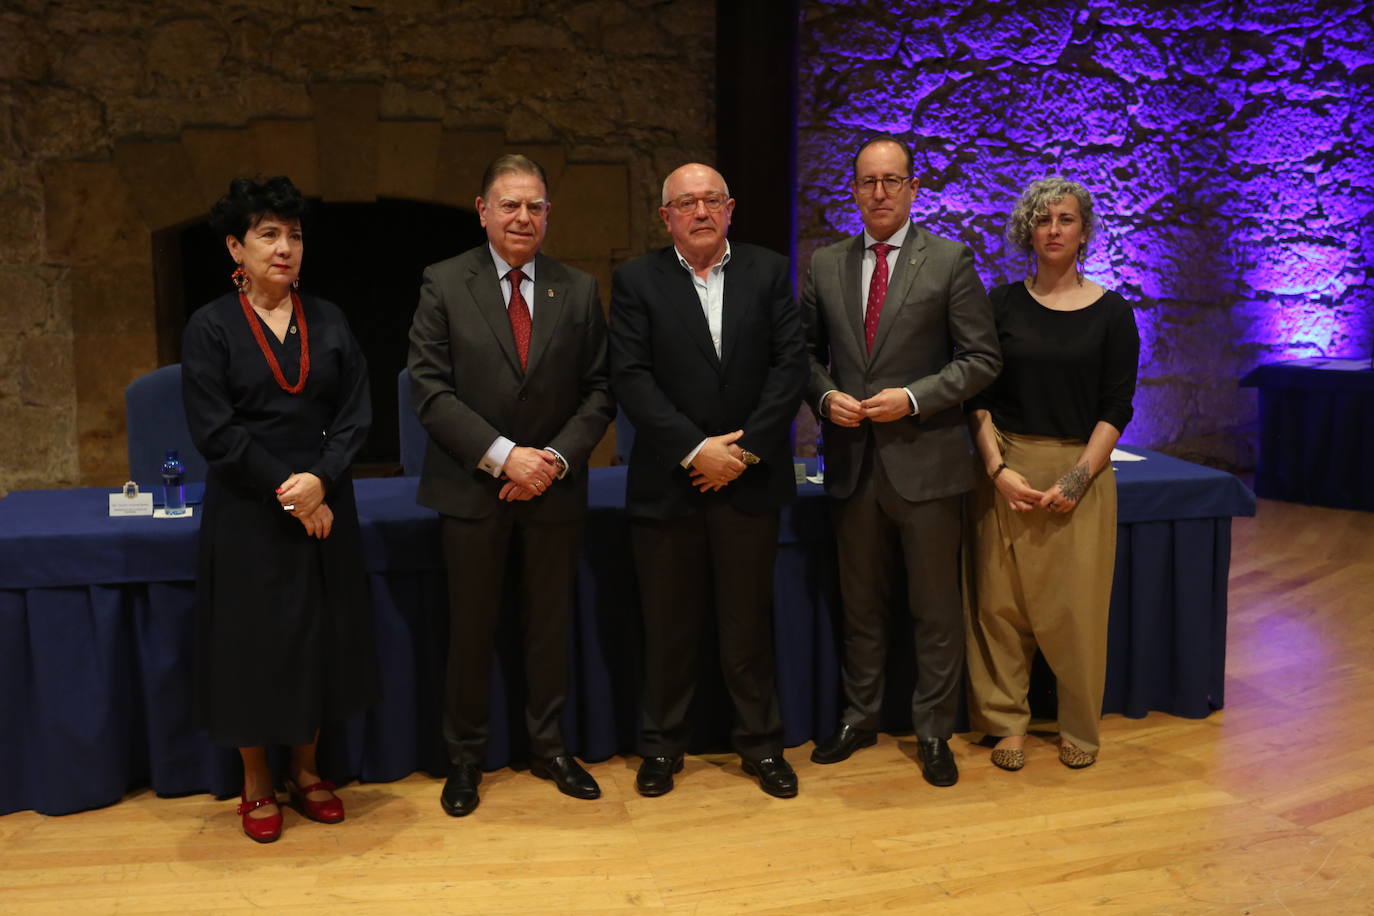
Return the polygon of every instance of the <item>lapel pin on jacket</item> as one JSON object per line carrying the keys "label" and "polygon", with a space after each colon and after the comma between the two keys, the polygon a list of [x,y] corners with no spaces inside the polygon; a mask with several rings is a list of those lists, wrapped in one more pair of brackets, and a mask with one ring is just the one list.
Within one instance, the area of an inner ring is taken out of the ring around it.
{"label": "lapel pin on jacket", "polygon": [[546,288],[546,295],[549,299],[554,297],[554,290],[551,288]]}

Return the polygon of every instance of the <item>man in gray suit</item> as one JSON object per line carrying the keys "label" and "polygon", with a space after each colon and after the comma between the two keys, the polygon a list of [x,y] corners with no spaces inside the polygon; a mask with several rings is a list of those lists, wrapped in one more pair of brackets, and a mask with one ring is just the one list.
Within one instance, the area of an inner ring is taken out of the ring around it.
{"label": "man in gray suit", "polygon": [[560,726],[566,684],[573,579],[587,497],[587,460],[614,414],[607,379],[606,327],[595,279],[539,253],[551,207],[543,168],[523,155],[500,156],[486,169],[476,207],[489,243],[426,268],[410,335],[409,365],[415,409],[430,437],[416,501],[439,512],[449,589],[450,635],[443,713],[443,736],[452,767],[440,799],[448,814],[461,817],[475,810],[488,729],[489,679],[494,638],[511,583],[524,642],[528,691],[526,718],[531,747],[531,771],[574,798],[597,798],[601,792],[593,778],[566,752]]}
{"label": "man in gray suit", "polygon": [[996,378],[1001,362],[991,307],[967,246],[932,235],[910,220],[917,185],[909,149],[893,137],[879,136],[863,145],[854,158],[852,191],[866,227],[862,234],[814,253],[802,294],[812,361],[806,397],[823,419],[826,492],[833,498],[844,620],[844,711],[839,729],[812,751],[815,763],[834,763],[875,742],[883,693],[888,613],[904,562],[909,610],[914,620],[917,678],[911,709],[924,779],[936,786],[954,785],[959,775],[947,742],[954,725],[965,650],[958,579],[961,495],[972,488],[975,474],[961,404]]}

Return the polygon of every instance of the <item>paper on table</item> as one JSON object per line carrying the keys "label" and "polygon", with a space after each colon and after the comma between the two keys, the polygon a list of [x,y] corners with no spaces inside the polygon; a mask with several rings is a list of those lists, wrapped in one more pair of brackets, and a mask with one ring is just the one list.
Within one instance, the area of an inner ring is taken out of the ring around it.
{"label": "paper on table", "polygon": [[1122,462],[1143,461],[1147,460],[1144,456],[1138,455],[1124,451],[1118,448],[1114,448],[1111,453],[1109,461],[1114,462]]}

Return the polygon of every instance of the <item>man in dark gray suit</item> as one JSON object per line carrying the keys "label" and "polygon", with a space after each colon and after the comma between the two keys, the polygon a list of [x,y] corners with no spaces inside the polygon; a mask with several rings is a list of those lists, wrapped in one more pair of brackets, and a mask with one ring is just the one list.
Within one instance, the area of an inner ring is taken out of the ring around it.
{"label": "man in dark gray suit", "polygon": [[839,729],[813,750],[813,761],[832,764],[875,742],[883,694],[887,617],[902,563],[906,566],[908,608],[914,620],[917,674],[912,711],[924,779],[937,786],[954,785],[959,774],[947,740],[952,733],[964,656],[964,633],[958,581],[961,495],[972,488],[975,474],[961,403],[993,381],[1002,364],[990,304],[966,246],[932,235],[911,221],[910,212],[917,186],[909,150],[893,137],[870,139],[855,156],[852,192],[866,228],[862,234],[814,253],[802,295],[812,361],[806,397],[823,419],[826,492],[834,499],[845,635],[844,668],[845,709]]}
{"label": "man in dark gray suit", "polygon": [[416,501],[440,512],[450,603],[450,636],[443,714],[443,735],[452,768],[440,798],[445,812],[458,817],[474,811],[488,729],[489,679],[494,637],[506,601],[507,581],[513,583],[525,650],[531,771],[577,799],[600,797],[596,781],[566,752],[559,723],[566,690],[572,586],[587,497],[587,460],[613,415],[607,377],[605,321],[594,278],[539,253],[551,207],[543,168],[522,155],[499,156],[487,169],[476,206],[489,243],[426,268],[410,335],[409,365],[415,409],[430,437]]}

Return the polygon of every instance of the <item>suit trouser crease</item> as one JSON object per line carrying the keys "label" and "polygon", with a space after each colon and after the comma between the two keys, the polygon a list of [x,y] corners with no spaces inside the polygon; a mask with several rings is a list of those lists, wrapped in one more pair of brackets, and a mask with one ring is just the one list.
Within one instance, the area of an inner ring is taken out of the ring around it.
{"label": "suit trouser crease", "polygon": [[906,604],[913,621],[917,680],[911,703],[913,727],[919,738],[948,738],[953,730],[963,667],[964,635],[958,573],[962,499],[959,495],[921,501],[907,501],[896,492],[870,446],[853,494],[833,503],[843,609],[845,722],[855,727],[878,730],[884,691],[888,625],[901,563],[907,574]]}
{"label": "suit trouser crease", "polygon": [[442,544],[446,563],[450,611],[450,637],[446,670],[443,733],[450,762],[481,764],[489,732],[490,680],[496,637],[508,605],[514,603],[521,633],[528,698],[524,715],[533,758],[544,759],[565,753],[560,721],[568,687],[571,602],[581,529],[580,522],[535,523],[524,518],[529,507],[505,504],[483,519],[462,519],[445,516],[442,521]]}
{"label": "suit trouser crease", "polygon": [[[1030,723],[1029,690],[1031,665],[1037,645],[1055,675],[1058,697],[1058,722],[1061,736],[1091,754],[1100,747],[1099,723],[1105,686],[1109,607],[1115,560],[1116,524],[1116,485],[1110,464],[1093,481],[1075,509],[1066,516],[1040,510],[1014,513],[986,480],[970,496],[971,529],[968,546],[966,607],[971,723],[975,729],[996,737],[1025,734]],[[1026,476],[1032,488],[1047,489],[1074,464],[1083,449],[1083,441],[999,433],[998,439],[1006,464]]]}
{"label": "suit trouser crease", "polygon": [[746,759],[756,760],[782,753],[782,726],[775,684],[773,629],[773,573],[779,526],[778,511],[748,516],[721,500],[714,500],[687,517],[664,520],[632,519],[633,549],[638,572],[645,633],[645,677],[640,752],[644,756],[674,756],[686,752],[690,733],[688,715],[695,690],[701,631],[710,609],[715,608],[721,668],[734,711],[732,739],[737,752]]}

